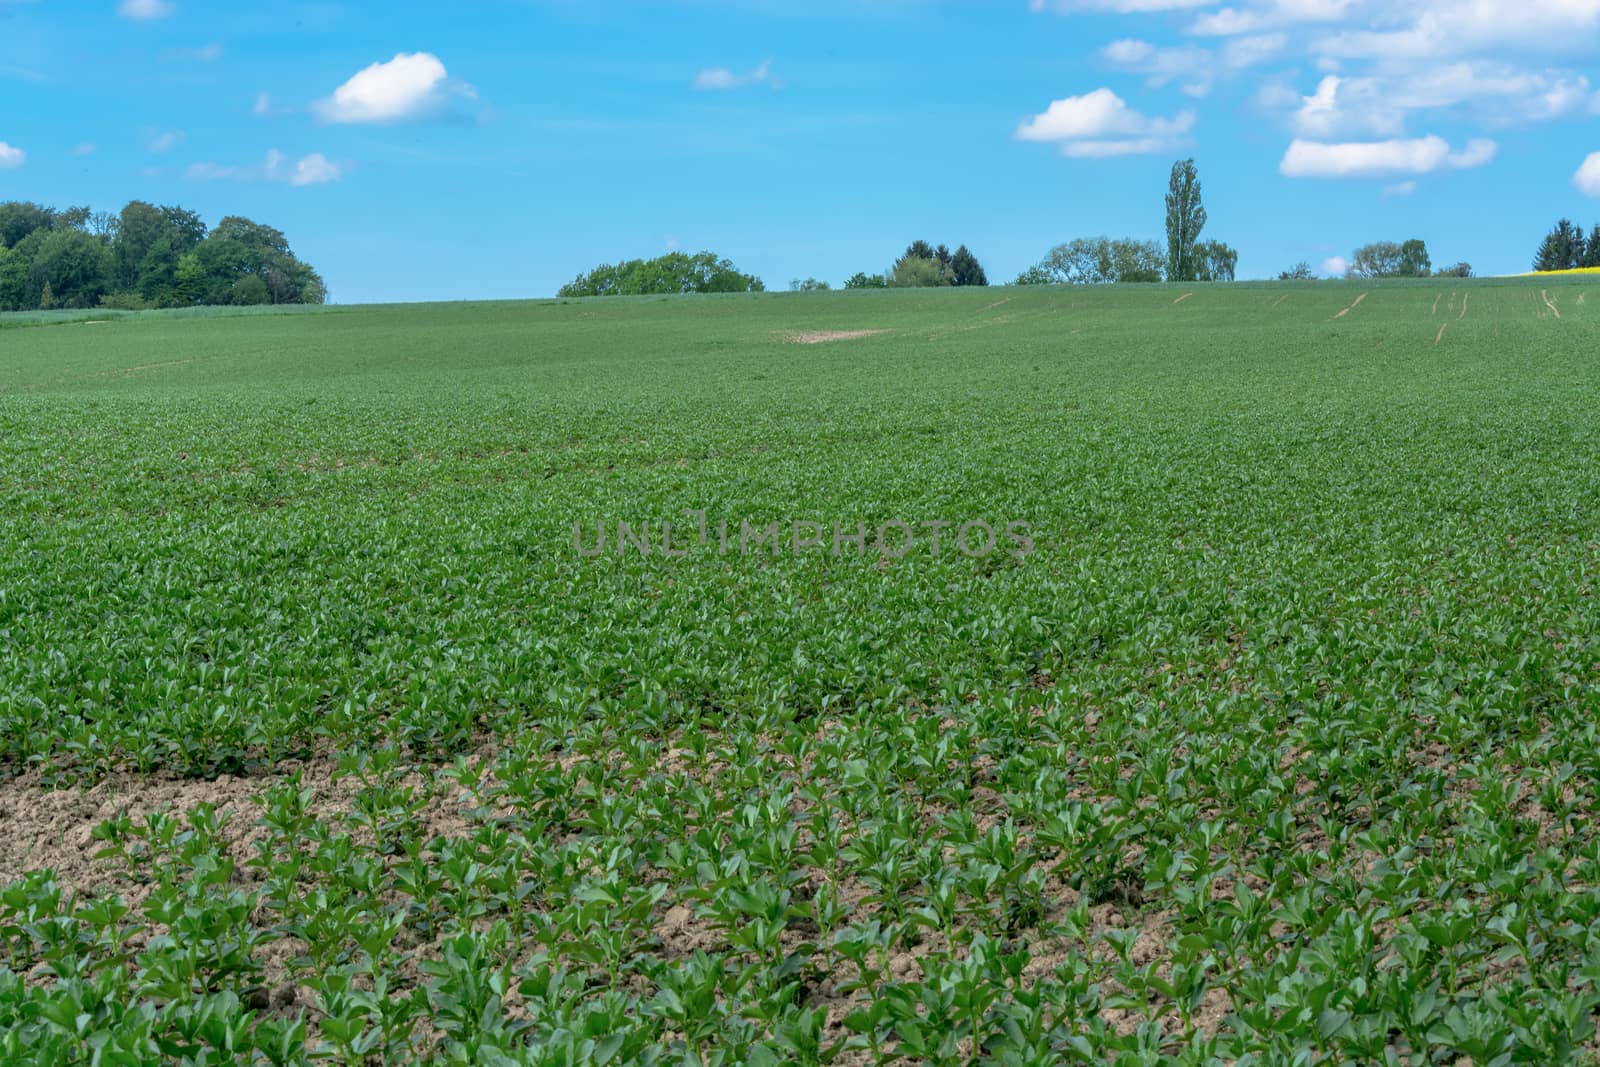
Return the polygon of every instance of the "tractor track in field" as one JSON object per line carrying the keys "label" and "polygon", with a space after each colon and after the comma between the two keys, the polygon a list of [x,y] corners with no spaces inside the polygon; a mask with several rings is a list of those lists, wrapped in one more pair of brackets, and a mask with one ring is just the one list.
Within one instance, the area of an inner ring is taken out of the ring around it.
{"label": "tractor track in field", "polygon": [[1441,324],[1437,333],[1434,344],[1439,344],[1448,326],[1448,322],[1444,324]]}
{"label": "tractor track in field", "polygon": [[1468,309],[1468,301],[1471,293],[1463,294],[1462,304],[1460,313],[1457,317],[1457,320],[1464,319]]}
{"label": "tractor track in field", "polygon": [[1195,294],[1191,292],[1184,294],[1173,301],[1173,305],[1179,304],[1187,300]]}
{"label": "tractor track in field", "polygon": [[1370,293],[1361,293],[1351,305],[1341,310],[1335,314],[1334,319],[1339,319],[1345,317],[1363,302]]}
{"label": "tractor track in field", "polygon": [[1561,314],[1555,303],[1551,299],[1547,290],[1541,290],[1541,298],[1546,306],[1558,321],[1561,317]]}

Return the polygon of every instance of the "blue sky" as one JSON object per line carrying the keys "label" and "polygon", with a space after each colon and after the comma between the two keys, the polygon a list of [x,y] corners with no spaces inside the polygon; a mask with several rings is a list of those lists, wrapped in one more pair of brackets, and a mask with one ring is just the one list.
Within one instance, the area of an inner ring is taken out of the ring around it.
{"label": "blue sky", "polygon": [[1483,274],[1526,270],[1538,240],[1558,215],[1600,220],[1600,0],[701,0],[223,4],[188,0],[0,0],[0,197],[117,209],[130,198],[190,206],[211,221],[236,212],[282,228],[340,302],[542,296],[594,263],[681,250],[714,249],[778,288],[809,274],[838,283],[857,270],[882,270],[911,239],[970,245],[996,281],[1008,280],[1060,241],[1099,233],[1161,239],[1165,177],[1173,159],[1193,155],[1201,170],[1212,236],[1238,248],[1240,277],[1268,277],[1300,260],[1331,269],[1367,240],[1424,237],[1438,266],[1464,258]]}

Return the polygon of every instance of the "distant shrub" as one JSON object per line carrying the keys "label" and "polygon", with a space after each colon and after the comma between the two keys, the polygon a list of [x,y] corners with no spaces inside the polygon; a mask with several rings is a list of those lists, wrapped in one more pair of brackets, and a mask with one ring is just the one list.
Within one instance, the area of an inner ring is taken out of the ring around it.
{"label": "distant shrub", "polygon": [[649,260],[630,260],[613,265],[603,264],[562,287],[557,294],[562,297],[645,295],[744,292],[761,292],[766,288],[759,278],[739,272],[729,260],[707,252],[691,255],[675,252]]}
{"label": "distant shrub", "polygon": [[247,275],[237,280],[229,290],[228,302],[234,305],[243,306],[264,305],[272,302],[270,290],[263,279],[255,275]]}
{"label": "distant shrub", "polygon": [[950,270],[936,259],[908,256],[901,259],[895,266],[889,285],[895,288],[916,288],[945,287],[953,285],[953,276]]}
{"label": "distant shrub", "polygon": [[116,291],[104,295],[100,301],[100,308],[131,311],[145,310],[153,306],[137,293],[126,291]]}

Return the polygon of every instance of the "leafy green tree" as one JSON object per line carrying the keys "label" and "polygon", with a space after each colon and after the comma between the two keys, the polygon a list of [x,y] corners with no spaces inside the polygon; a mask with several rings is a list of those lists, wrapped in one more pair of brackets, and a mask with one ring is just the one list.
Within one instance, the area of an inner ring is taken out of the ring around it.
{"label": "leafy green tree", "polygon": [[917,240],[909,245],[901,259],[920,259],[937,260],[937,251],[925,241]]}
{"label": "leafy green tree", "polygon": [[1225,243],[1218,241],[1208,241],[1197,244],[1194,249],[1195,281],[1204,282],[1231,282],[1235,280],[1238,253]]}
{"label": "leafy green tree", "polygon": [[48,287],[54,305],[66,308],[92,308],[111,287],[112,267],[110,252],[104,242],[79,229],[54,229],[43,239],[33,260],[30,275],[31,282],[39,287],[43,307],[43,291]]}
{"label": "leafy green tree", "polygon": [[224,241],[235,241],[263,257],[269,254],[284,256],[291,253],[286,237],[281,231],[241,216],[226,216],[218,224],[209,236]]}
{"label": "leafy green tree", "polygon": [[1279,280],[1314,280],[1316,275],[1308,261],[1302,260],[1289,269],[1280,273]]}
{"label": "leafy green tree", "polygon": [[1587,256],[1587,245],[1582,230],[1567,218],[1561,218],[1542,242],[1536,255],[1533,265],[1534,271],[1552,271],[1573,269],[1582,265]]}
{"label": "leafy green tree", "polygon": [[829,283],[812,277],[801,279],[797,278],[792,280],[790,286],[790,291],[803,292],[827,291],[832,288]]}
{"label": "leafy green tree", "polygon": [[739,272],[728,259],[706,252],[690,255],[675,252],[650,260],[633,260],[611,265],[602,265],[562,287],[558,294],[564,297],[707,293],[720,292],[764,292],[764,286],[759,278]]}
{"label": "leafy green tree", "polygon": [[1346,271],[1348,277],[1374,278],[1391,277],[1397,275],[1400,256],[1400,246],[1393,242],[1380,241],[1371,243],[1358,248],[1353,255]]}
{"label": "leafy green tree", "polygon": [[[260,279],[271,303],[322,303],[324,286],[316,272],[295,257],[281,231],[240,216],[228,216],[193,250],[204,275],[198,303],[233,303],[235,285],[247,275]],[[245,291],[253,297],[259,290],[251,286]]]}
{"label": "leafy green tree", "polygon": [[228,304],[233,285],[244,276],[258,269],[260,265],[258,251],[236,239],[224,237],[220,227],[194,251],[204,271],[204,280],[199,303],[217,305]]}
{"label": "leafy green tree", "polygon": [[177,267],[180,256],[170,236],[162,236],[149,248],[134,272],[139,296],[148,306],[157,307],[177,306],[185,303],[178,294],[176,285]]}
{"label": "leafy green tree", "polygon": [[112,246],[115,269],[115,282],[119,287],[138,290],[142,293],[149,287],[141,280],[147,258],[157,246],[164,246],[165,250],[150,263],[151,267],[170,275],[178,256],[199,243],[190,239],[191,233],[176,222],[174,216],[191,214],[180,209],[160,208],[143,201],[133,201],[125,206],[117,218]]}
{"label": "leafy green tree", "polygon": [[59,210],[55,214],[54,227],[80,230],[87,233],[94,213],[88,205],[81,205]]}
{"label": "leafy green tree", "polygon": [[144,201],[132,201],[125,206],[119,216],[116,235],[112,245],[116,285],[129,290],[139,285],[141,265],[152,247],[159,241],[167,237],[170,224],[158,208]]}
{"label": "leafy green tree", "polygon": [[0,311],[11,311],[22,310],[26,305],[27,281],[31,263],[19,253],[0,244]]}
{"label": "leafy green tree", "polygon": [[1162,280],[1163,254],[1157,243],[1130,239],[1113,239],[1102,237],[1080,238],[1054,248],[1041,263],[1023,275],[1031,280],[1021,284],[1093,284],[1158,282]]}
{"label": "leafy green tree", "polygon": [[1207,214],[1202,202],[1201,186],[1194,160],[1188,159],[1173,164],[1169,180],[1169,189],[1166,199],[1166,225],[1167,241],[1166,272],[1168,280],[1176,282],[1195,281],[1197,271],[1195,250],[1207,220]]}
{"label": "leafy green tree", "polygon": [[1018,275],[1012,284],[1021,286],[1058,284],[1062,281],[1054,275],[1051,270],[1042,264],[1036,264],[1024,270]]}
{"label": "leafy green tree", "polygon": [[934,258],[924,258],[907,256],[902,258],[895,266],[889,281],[890,286],[896,288],[921,288],[946,287],[953,284],[953,278],[949,269]]}
{"label": "leafy green tree", "polygon": [[1463,261],[1441,269],[1437,271],[1435,276],[1440,277],[1469,278],[1474,276],[1471,265]]}
{"label": "leafy green tree", "polygon": [[180,255],[191,250],[208,236],[208,228],[197,213],[177,206],[162,206],[160,210],[169,224],[174,241],[174,246]]}
{"label": "leafy green tree", "polygon": [[14,247],[34,231],[52,229],[55,224],[55,214],[51,209],[36,203],[17,201],[0,202],[0,246]]}
{"label": "leafy green tree", "polygon": [[1425,278],[1431,274],[1431,260],[1424,242],[1419,239],[1409,239],[1400,246],[1400,257],[1398,267],[1399,276],[1406,277]]}
{"label": "leafy green tree", "polygon": [[960,245],[952,256],[950,266],[954,286],[985,286],[989,284],[985,271],[975,256],[965,245]]}
{"label": "leafy green tree", "polygon": [[264,305],[272,303],[272,295],[265,280],[254,274],[247,274],[236,281],[230,289],[228,303],[245,306]]}
{"label": "leafy green tree", "polygon": [[27,310],[37,308],[41,290],[40,279],[36,277],[33,268],[35,260],[44,241],[53,231],[49,229],[35,229],[12,246],[8,269],[14,277],[20,279],[16,300],[16,309]]}
{"label": "leafy green tree", "polygon": [[881,274],[875,274],[869,275],[863,272],[858,272],[846,281],[844,287],[846,289],[880,289],[887,288],[889,283],[886,277]]}
{"label": "leafy green tree", "polygon": [[1363,246],[1355,251],[1346,272],[1349,277],[1370,278],[1429,277],[1431,262],[1425,243],[1419,239],[1412,239],[1402,243],[1380,241]]}
{"label": "leafy green tree", "polygon": [[[322,303],[326,287],[313,268],[294,256],[282,231],[240,216],[226,216],[212,234],[197,213],[177,206],[156,206],[144,201],[131,201],[115,216],[83,206],[58,210],[36,204],[13,201],[0,204],[0,247],[9,250],[0,268],[0,310],[39,307],[47,284],[54,307],[90,307],[98,303],[127,308],[233,302],[236,285],[248,275],[260,279],[271,303]],[[254,300],[262,290],[250,283],[237,294]]]}
{"label": "leafy green tree", "polygon": [[1161,250],[1155,242],[1142,242],[1130,239],[1123,239],[1110,242],[1112,269],[1109,281],[1124,283],[1158,283],[1163,281],[1163,266]]}
{"label": "leafy green tree", "polygon": [[192,251],[179,257],[175,270],[173,290],[175,304],[181,306],[193,306],[203,302],[207,294],[207,272],[201,261],[198,251]]}

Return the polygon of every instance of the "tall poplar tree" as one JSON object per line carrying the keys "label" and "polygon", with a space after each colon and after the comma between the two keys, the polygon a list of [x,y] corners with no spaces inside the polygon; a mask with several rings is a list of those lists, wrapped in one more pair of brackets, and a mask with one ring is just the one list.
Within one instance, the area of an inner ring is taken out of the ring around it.
{"label": "tall poplar tree", "polygon": [[1201,186],[1194,160],[1189,159],[1173,163],[1166,202],[1167,260],[1167,280],[1173,282],[1190,282],[1196,280],[1197,269],[1195,249],[1208,218],[1201,197]]}

